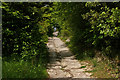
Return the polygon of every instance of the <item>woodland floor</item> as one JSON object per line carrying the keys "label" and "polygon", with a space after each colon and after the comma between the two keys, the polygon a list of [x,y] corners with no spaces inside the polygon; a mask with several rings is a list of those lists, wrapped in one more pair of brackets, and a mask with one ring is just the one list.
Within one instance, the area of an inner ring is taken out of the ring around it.
{"label": "woodland floor", "polygon": [[50,61],[48,65],[47,70],[48,73],[50,78],[92,78],[92,73],[84,72],[87,71],[91,70],[91,67],[80,68],[83,66],[87,64],[89,63],[87,63],[78,61],[75,57],[70,51],[69,49],[61,39],[56,37],[49,37],[48,43],[47,45],[49,49],[50,55]]}

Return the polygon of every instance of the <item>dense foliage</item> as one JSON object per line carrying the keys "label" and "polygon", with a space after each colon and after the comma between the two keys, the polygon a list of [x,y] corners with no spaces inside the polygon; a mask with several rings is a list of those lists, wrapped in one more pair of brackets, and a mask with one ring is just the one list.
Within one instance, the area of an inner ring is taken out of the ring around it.
{"label": "dense foliage", "polygon": [[94,56],[95,54],[88,52],[90,53],[86,53],[87,50],[91,50],[94,49],[100,51],[104,51],[104,55],[109,56],[109,58],[112,58],[118,56],[119,52],[120,34],[120,25],[119,27],[120,21],[120,9],[119,3],[99,3],[95,2],[81,3],[75,3],[71,2],[73,3],[56,3],[54,4],[58,7],[54,9],[57,11],[53,14],[56,15],[57,13],[57,16],[55,16],[55,20],[58,22],[62,29],[61,30],[61,37],[66,37],[71,39],[70,45],[73,51],[79,55]]}
{"label": "dense foliage", "polygon": [[[119,51],[120,47],[120,3],[116,2],[106,3],[107,2],[102,3],[96,2],[76,3],[72,2],[60,3],[46,3],[48,2],[33,3],[29,2],[25,3],[21,2],[17,3],[16,2],[10,3],[2,3],[2,23],[3,29],[2,27],[3,43],[2,42],[3,50],[3,60],[6,62],[3,62],[3,67],[4,77],[18,77],[16,74],[17,74],[21,71],[27,73],[31,73],[27,75],[24,75],[25,78],[28,77],[34,73],[40,74],[44,74],[43,76],[46,75],[45,70],[42,65],[46,64],[48,60],[48,52],[46,47],[47,39],[48,41],[48,36],[52,36],[53,31],[55,26],[59,32],[61,38],[67,40],[65,39],[70,39],[70,42],[68,42],[70,48],[73,53],[74,53],[81,59],[85,57],[94,57],[97,55],[103,55],[109,58],[110,60],[115,61],[115,58],[120,59]],[[6,73],[9,71],[16,75],[14,75],[10,76],[10,75]],[[23,69],[19,70],[20,66],[24,68]],[[26,62],[30,62],[32,66],[30,67],[29,63]],[[28,72],[24,69],[25,68],[28,68]],[[41,72],[38,71],[39,67],[41,70]],[[15,61],[18,61],[15,66]],[[12,66],[9,69],[8,66]],[[8,68],[7,72],[5,68]],[[14,71],[15,68],[17,68],[15,72]],[[22,77],[21,73],[19,77]],[[41,77],[37,75],[36,75],[36,77]],[[23,66],[24,62],[26,64]],[[34,77],[35,79],[35,76],[31,76]],[[34,70],[31,69],[34,68]],[[13,58],[12,60],[10,59]]]}
{"label": "dense foliage", "polygon": [[[9,69],[8,67],[7,69],[3,69],[3,73],[7,72],[11,68],[10,65],[15,67],[17,68],[16,66],[12,64],[11,60],[23,62],[26,61],[31,63],[33,67],[33,65],[39,66],[38,65],[39,62],[41,66],[42,65],[46,65],[46,63],[48,60],[48,52],[46,46],[47,39],[48,35],[46,34],[50,33],[52,34],[52,30],[50,22],[50,16],[49,11],[50,13],[49,5],[50,7],[51,3],[33,3],[29,2],[25,3],[21,2],[18,3],[14,2],[11,2],[7,3],[2,3],[2,23],[3,31],[2,29],[3,41],[2,45],[3,47],[3,61],[5,60],[6,62],[6,59],[9,63],[5,62],[5,63],[3,62],[3,66],[4,68],[9,66]],[[15,76],[9,73],[11,76],[5,75],[2,77],[7,77],[11,78],[12,76],[14,79]],[[19,62],[17,62],[16,65],[20,65]],[[24,70],[22,71],[21,69],[21,73],[23,74]],[[12,71],[16,71],[14,69],[11,69]],[[17,76],[19,79],[19,77],[23,77],[21,76]],[[51,29],[51,32],[49,30],[47,29]],[[28,71],[29,72],[25,74],[27,74],[30,72]],[[36,76],[38,77],[37,74]],[[15,63],[14,61],[13,63]],[[29,66],[28,64],[27,66]],[[28,77],[27,75],[26,77]],[[34,75],[33,77],[35,77]],[[13,73],[14,75],[14,72]],[[42,76],[42,73],[41,74]]]}
{"label": "dense foliage", "polygon": [[[66,3],[54,3],[55,6],[54,7],[53,19],[57,22],[60,27],[60,35],[59,35],[61,39],[65,40],[68,45],[73,53],[75,54],[77,58],[81,60],[90,58],[91,59],[90,61],[97,67],[93,70],[96,76],[100,75],[103,77],[101,74],[105,74],[110,75],[107,77],[118,77],[119,72],[118,66],[120,66],[120,43],[120,3],[116,2],[106,3],[107,2],[102,3],[96,2],[91,2],[81,3],[68,2]],[[113,65],[108,69],[103,69],[103,64],[108,65]],[[108,74],[107,74],[106,70],[109,70]],[[70,39],[70,42],[67,41],[67,39]],[[113,72],[114,74],[116,76],[113,76]],[[105,70],[105,72],[103,71],[100,70]],[[100,64],[97,63],[99,62]]]}
{"label": "dense foliage", "polygon": [[[83,14],[83,18],[88,20],[89,21],[91,25],[91,30],[90,28],[89,32],[93,33],[93,40],[92,44],[96,47],[101,50],[104,50],[104,48],[106,52],[107,51],[106,55],[112,58],[113,57],[114,57],[119,54],[119,50],[120,46],[119,48],[120,42],[119,43],[120,39],[120,25],[119,27],[120,21],[120,11],[119,7],[120,9],[119,5],[118,7],[119,3],[115,4],[117,3],[110,4],[106,3],[100,3],[102,4],[98,3],[96,4],[97,3],[89,3],[87,4],[86,5],[86,6],[91,8],[92,6],[92,9],[84,15]],[[110,51],[114,51],[116,53],[114,53]],[[97,5],[92,5],[95,4]],[[112,6],[114,7],[111,7]]]}

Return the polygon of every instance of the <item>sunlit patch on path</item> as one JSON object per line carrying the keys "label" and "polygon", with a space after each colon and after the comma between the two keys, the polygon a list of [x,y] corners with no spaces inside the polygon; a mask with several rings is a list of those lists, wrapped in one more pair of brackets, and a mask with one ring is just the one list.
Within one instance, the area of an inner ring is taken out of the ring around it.
{"label": "sunlit patch on path", "polygon": [[49,49],[50,55],[50,64],[49,62],[47,71],[51,79],[52,78],[69,78],[67,77],[76,78],[90,78],[91,73],[85,73],[85,69],[81,68],[82,65],[81,64],[78,60],[76,60],[74,55],[70,52],[69,48],[67,48],[65,44],[60,39],[56,37],[49,37],[49,40],[47,45]]}

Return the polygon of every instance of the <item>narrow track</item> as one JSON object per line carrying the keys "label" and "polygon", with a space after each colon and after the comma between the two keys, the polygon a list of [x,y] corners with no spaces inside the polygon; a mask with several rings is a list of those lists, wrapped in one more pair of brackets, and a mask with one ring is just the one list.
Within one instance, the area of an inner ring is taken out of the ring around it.
{"label": "narrow track", "polygon": [[51,79],[52,78],[90,78],[91,73],[86,73],[84,72],[85,70],[81,68],[80,69],[81,65],[80,62],[77,60],[76,60],[74,55],[70,52],[69,48],[67,48],[65,44],[63,43],[65,42],[60,41],[62,40],[56,37],[49,37],[49,40],[47,45],[49,49],[50,55],[50,64],[49,62],[47,71]]}

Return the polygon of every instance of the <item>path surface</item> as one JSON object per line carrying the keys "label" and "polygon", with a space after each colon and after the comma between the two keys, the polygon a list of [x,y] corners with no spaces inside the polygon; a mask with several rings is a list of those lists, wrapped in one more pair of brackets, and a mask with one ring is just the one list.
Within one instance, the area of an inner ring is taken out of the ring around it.
{"label": "path surface", "polygon": [[86,73],[84,72],[85,70],[86,69],[80,68],[82,65],[78,60],[76,60],[74,55],[70,52],[69,48],[66,47],[65,43],[60,40],[59,38],[55,37],[52,38],[50,37],[49,36],[49,40],[47,45],[49,49],[50,55],[50,64],[49,62],[47,71],[51,79],[52,78],[90,78],[91,73],[90,75],[90,73]]}

